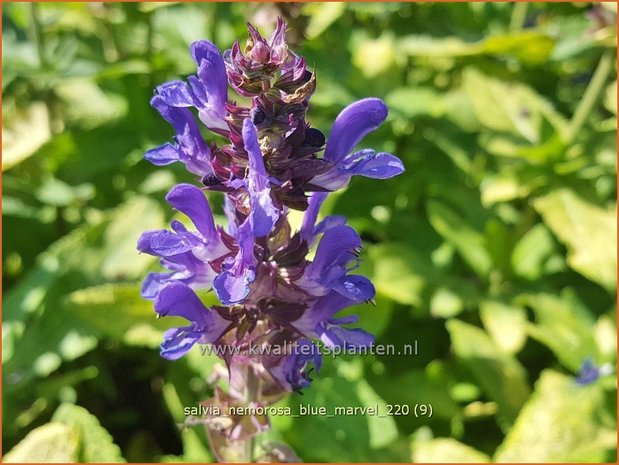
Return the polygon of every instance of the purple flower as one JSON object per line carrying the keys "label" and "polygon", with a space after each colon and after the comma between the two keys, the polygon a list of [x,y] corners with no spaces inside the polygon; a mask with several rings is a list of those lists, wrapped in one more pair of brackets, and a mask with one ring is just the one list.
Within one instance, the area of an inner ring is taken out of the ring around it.
{"label": "purple flower", "polygon": [[304,215],[300,233],[303,239],[310,248],[313,245],[315,240],[318,235],[336,226],[344,225],[346,222],[346,218],[342,216],[334,215],[329,216],[316,225],[319,211],[322,204],[329,194],[326,192],[316,192],[309,198],[308,207]]}
{"label": "purple flower", "polygon": [[211,151],[202,138],[199,128],[190,110],[169,105],[162,96],[156,95],[151,101],[151,105],[172,125],[176,133],[174,145],[168,143],[146,152],[145,159],[157,166],[165,166],[177,161],[182,162],[190,172],[203,176],[213,173]]}
{"label": "purple flower", "polygon": [[154,302],[155,310],[159,316],[176,316],[183,317],[191,323],[189,326],[170,329],[164,335],[164,340],[161,346],[161,354],[164,358],[175,360],[186,354],[195,343],[208,344],[217,341],[226,330],[230,322],[221,317],[216,311],[207,309],[202,303],[191,288],[180,282],[173,282],[163,287],[156,297]]}
{"label": "purple flower", "polygon": [[172,221],[172,231],[164,230],[148,231],[142,234],[138,242],[137,248],[141,252],[160,257],[162,266],[170,269],[171,273],[150,273],[145,280],[142,289],[142,297],[153,299],[167,282],[179,281],[194,287],[207,287],[211,285],[217,273],[210,262],[215,262],[230,254],[231,250],[225,245],[222,239],[223,232],[215,227],[214,220],[207,200],[200,188],[187,184],[178,184],[168,194],[165,199],[177,210],[188,216],[197,228],[196,232],[189,232],[183,224],[177,221]]}
{"label": "purple flower", "polygon": [[333,168],[326,172],[312,179],[311,183],[329,190],[335,190],[346,186],[354,174],[379,179],[387,179],[402,173],[404,169],[402,162],[396,157],[384,152],[377,153],[372,150],[367,149],[356,152],[352,152],[355,146],[369,133],[377,129],[386,119],[388,111],[383,101],[377,98],[368,98],[358,101],[348,106],[338,115],[332,128],[325,152],[324,159],[333,163]]}
{"label": "purple flower", "polygon": [[254,254],[255,238],[265,236],[271,232],[279,216],[279,210],[274,205],[272,200],[267,176],[257,136],[256,128],[249,119],[245,119],[243,126],[243,136],[244,146],[248,156],[248,163],[247,174],[244,180],[228,183],[233,187],[243,187],[247,190],[249,199],[249,214],[243,223],[235,229],[239,248],[237,255],[232,259],[227,259],[223,264],[224,272],[214,280],[215,293],[223,304],[228,305],[242,301],[250,293],[250,284],[255,280],[257,259]]}
{"label": "purple flower", "polygon": [[229,305],[240,302],[247,297],[250,291],[250,284],[256,279],[256,266],[257,262],[254,252],[254,236],[252,232],[250,221],[246,221],[237,229],[237,235],[238,251],[235,257],[228,257],[222,264],[222,273],[214,279],[213,284],[215,292],[222,304]]}
{"label": "purple flower", "polygon": [[317,346],[308,339],[300,339],[292,349],[292,353],[281,358],[279,364],[269,368],[269,373],[281,386],[290,391],[298,391],[309,386],[311,383],[310,373],[314,368],[318,374],[322,365],[322,357]]}
{"label": "purple flower", "polygon": [[270,186],[261,151],[259,145],[256,129],[252,122],[248,119],[245,119],[243,125],[243,133],[244,147],[248,154],[249,160],[247,180],[247,189],[249,193],[250,201],[250,212],[249,219],[254,236],[259,237],[265,236],[272,231],[273,227],[279,216],[279,211],[273,203],[271,196]]}
{"label": "purple flower", "polygon": [[[376,290],[368,278],[353,273],[358,268],[363,241],[342,216],[329,216],[319,221],[320,208],[330,192],[345,187],[354,174],[384,180],[405,171],[402,162],[393,155],[368,149],[354,151],[363,137],[380,126],[388,116],[385,104],[378,98],[363,99],[346,107],[335,120],[329,138],[306,122],[309,101],[316,87],[316,73],[308,69],[305,60],[289,50],[285,40],[286,24],[280,19],[273,34],[266,40],[250,24],[248,42],[242,51],[238,41],[222,55],[208,40],[192,43],[191,54],[197,66],[197,75],[159,85],[150,104],[174,127],[174,140],[147,152],[144,157],[158,167],[179,161],[200,178],[201,188],[182,183],[172,189],[166,198],[172,207],[189,218],[196,228],[191,231],[178,221],[172,221],[171,230],[146,231],[138,241],[138,250],[158,257],[166,272],[148,273],[142,288],[143,297],[154,300],[155,311],[162,316],[183,316],[190,325],[169,330],[164,336],[161,355],[172,360],[184,355],[195,344],[233,345],[237,351],[231,356],[224,356],[233,384],[250,370],[260,374],[272,397],[282,392],[299,390],[310,385],[310,371],[320,371],[322,360],[317,344],[332,348],[355,348],[371,346],[374,337],[358,327],[356,315],[337,317],[343,309],[373,299]],[[223,192],[227,229],[216,226],[204,189]],[[293,349],[278,355],[258,355],[243,351],[252,344],[276,347],[288,342]],[[222,305],[206,309],[194,291],[213,290]],[[199,123],[227,139],[222,145],[206,143],[201,134]],[[301,228],[295,232],[288,219],[289,209],[305,210]],[[239,95],[252,98],[248,107],[228,101],[228,83]]]}
{"label": "purple flower", "polygon": [[339,225],[326,230],[318,245],[314,259],[307,267],[306,271],[299,284],[303,288],[309,290],[315,295],[324,295],[333,290],[349,299],[359,302],[373,298],[375,292],[373,286],[369,280],[362,276],[347,274],[358,266],[358,256],[361,245],[361,240],[357,234],[351,227],[344,225]]}
{"label": "purple flower", "polygon": [[302,317],[292,323],[293,327],[307,337],[321,340],[327,347],[332,348],[338,347],[343,349],[365,347],[373,344],[374,337],[362,329],[345,327],[344,325],[357,323],[357,316],[353,315],[342,318],[334,318],[335,314],[347,307],[357,304],[361,302],[346,297],[333,291],[314,302],[312,306],[304,313]]}
{"label": "purple flower", "polygon": [[208,41],[203,40],[192,43],[190,50],[192,57],[198,66],[197,76],[190,76],[188,80],[189,84],[182,81],[171,81],[156,88],[157,95],[162,102],[169,106],[177,108],[193,107],[197,109],[200,119],[206,127],[220,133],[227,133],[228,126],[225,120],[228,114],[226,109],[227,93],[227,77],[223,57],[215,45]]}
{"label": "purple flower", "polygon": [[575,378],[575,382],[580,385],[585,386],[593,383],[603,376],[611,374],[613,371],[613,367],[609,364],[605,364],[597,367],[591,358],[585,358],[580,368],[579,375]]}
{"label": "purple flower", "polygon": [[248,23],[249,38],[243,54],[238,41],[234,43],[231,49],[225,52],[224,57],[230,85],[241,95],[248,97],[259,95],[263,92],[263,82],[265,78],[272,77],[277,70],[287,71],[297,62],[296,55],[289,51],[285,39],[286,26],[283,20],[279,18],[276,28],[268,40],[264,39],[252,25]]}

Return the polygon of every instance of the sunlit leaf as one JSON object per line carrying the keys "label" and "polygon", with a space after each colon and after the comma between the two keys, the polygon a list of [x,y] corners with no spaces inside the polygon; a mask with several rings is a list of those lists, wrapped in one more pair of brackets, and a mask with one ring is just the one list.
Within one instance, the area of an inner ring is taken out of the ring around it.
{"label": "sunlit leaf", "polygon": [[312,40],[318,37],[344,13],[346,6],[346,4],[342,2],[330,2],[328,3],[317,3],[304,5],[305,13],[310,17],[306,32],[308,39]]}
{"label": "sunlit leaf", "polygon": [[417,88],[404,87],[394,89],[387,95],[385,100],[389,108],[396,110],[411,118],[421,115],[427,115],[436,117],[443,116],[445,112],[445,105],[441,97],[437,92],[430,88],[421,87]]}
{"label": "sunlit leaf", "polygon": [[501,35],[494,36],[487,38],[484,42],[484,52],[491,54],[502,54],[514,56],[519,60],[525,63],[536,64],[542,63],[546,61],[552,53],[555,45],[554,40],[547,35],[534,31],[524,31],[515,34]]}
{"label": "sunlit leaf", "polygon": [[484,238],[482,234],[474,229],[470,224],[455,211],[438,201],[432,200],[428,202],[428,210],[429,220],[438,233],[454,246],[471,267],[474,270],[481,276],[485,276],[489,273],[491,266],[491,259],[484,243]]}
{"label": "sunlit leaf", "polygon": [[605,95],[605,99],[604,103],[606,108],[614,114],[617,115],[617,80],[608,85]]}
{"label": "sunlit leaf", "polygon": [[483,330],[469,324],[453,319],[446,323],[452,342],[455,353],[469,369],[481,387],[491,399],[497,402],[502,423],[506,426],[511,424],[515,419],[522,405],[529,396],[529,388],[525,369],[516,358],[503,351],[499,346],[495,344]]}
{"label": "sunlit leaf", "polygon": [[8,169],[18,164],[34,154],[37,150],[51,138],[50,117],[48,109],[45,103],[41,102],[33,102],[23,114],[15,114],[9,120],[5,114],[5,119],[2,130],[2,171]]}
{"label": "sunlit leaf", "polygon": [[65,300],[65,305],[68,312],[86,323],[97,333],[118,341],[123,341],[129,344],[156,348],[161,342],[163,331],[176,323],[182,325],[184,320],[174,318],[156,319],[152,302],[144,299],[140,295],[139,286],[131,284],[105,284],[72,292]]}
{"label": "sunlit leaf", "polygon": [[511,264],[514,271],[517,275],[533,280],[539,278],[545,273],[549,259],[556,253],[556,245],[551,234],[545,226],[541,223],[534,226],[526,233],[522,236],[515,246],[511,258]]}
{"label": "sunlit leaf", "polygon": [[56,87],[56,92],[66,107],[65,115],[68,121],[72,123],[78,124],[87,129],[93,128],[118,119],[122,118],[127,111],[127,105],[126,101],[122,96],[105,93],[97,84],[88,79],[82,78],[72,78],[64,81]]}
{"label": "sunlit leaf", "polygon": [[416,56],[439,57],[453,57],[473,55],[482,51],[483,47],[478,44],[466,43],[457,38],[452,37],[444,38],[439,38],[420,35],[406,36],[400,39],[398,45],[398,50],[407,55]]}
{"label": "sunlit leaf", "polygon": [[412,445],[412,461],[416,463],[483,463],[490,462],[490,457],[483,453],[452,438],[438,438],[425,441],[415,441]]}
{"label": "sunlit leaf", "polygon": [[153,260],[150,256],[139,254],[136,249],[137,242],[142,232],[163,227],[163,213],[157,203],[146,197],[134,197],[117,209],[111,222],[105,232],[106,252],[101,271],[104,276],[110,279],[116,279],[120,277],[127,279],[140,277]]}
{"label": "sunlit leaf", "polygon": [[573,379],[552,370],[545,370],[536,384],[534,393],[522,410],[516,422],[497,451],[494,460],[500,462],[605,462],[610,460],[610,451],[616,447],[616,432],[600,424],[599,415],[604,402],[603,393],[598,385],[584,386],[577,385]]}
{"label": "sunlit leaf", "polygon": [[565,292],[561,297],[545,294],[522,296],[521,300],[532,308],[535,314],[536,324],[528,327],[530,335],[549,347],[555,354],[560,362],[575,372],[579,370],[584,360],[588,358],[599,361],[599,352],[594,337],[594,319],[590,313]]}
{"label": "sunlit leaf", "polygon": [[41,463],[50,462],[54,463],[71,462],[78,462],[79,438],[79,432],[74,428],[58,423],[48,423],[33,430],[18,444],[2,458],[4,463]]}
{"label": "sunlit leaf", "polygon": [[393,244],[370,248],[370,257],[374,264],[374,283],[378,291],[384,294],[392,299],[405,304],[419,305],[423,302],[421,294],[427,284],[427,278],[424,271],[430,268],[430,264],[413,250],[404,246],[400,247]]}
{"label": "sunlit leaf", "polygon": [[606,209],[600,207],[585,200],[570,189],[558,189],[534,201],[535,208],[542,216],[546,224],[553,232],[568,248],[568,263],[573,269],[612,292],[616,292],[617,266],[616,256],[617,244],[616,206]]}
{"label": "sunlit leaf", "polygon": [[480,316],[485,327],[491,336],[495,344],[508,353],[517,353],[523,347],[527,337],[526,326],[527,321],[526,314],[523,308],[506,304],[496,301],[487,300],[481,303],[480,308]]}
{"label": "sunlit leaf", "polygon": [[395,65],[395,59],[393,43],[393,39],[388,35],[383,35],[378,39],[359,39],[359,43],[355,44],[352,60],[353,64],[362,72],[364,76],[370,79],[389,71],[393,72]]}
{"label": "sunlit leaf", "polygon": [[80,449],[80,461],[89,463],[96,462],[111,462],[116,463],[125,461],[122,457],[120,449],[113,441],[112,437],[101,425],[97,418],[89,413],[87,410],[79,406],[71,404],[62,404],[56,411],[51,420],[65,425],[79,432],[81,446]]}

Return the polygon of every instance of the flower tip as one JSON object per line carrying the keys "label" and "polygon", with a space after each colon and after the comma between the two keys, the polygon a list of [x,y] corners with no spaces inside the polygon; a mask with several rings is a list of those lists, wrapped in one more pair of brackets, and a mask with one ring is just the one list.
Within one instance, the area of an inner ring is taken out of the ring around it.
{"label": "flower tip", "polygon": [[388,108],[382,99],[375,97],[370,97],[365,99],[361,100],[361,102],[367,102],[368,106],[368,111],[367,115],[370,120],[374,121],[379,124],[385,121],[388,115]]}
{"label": "flower tip", "polygon": [[255,127],[250,118],[245,118],[243,121],[243,131],[251,131],[251,129],[254,129],[255,131]]}
{"label": "flower tip", "polygon": [[165,200],[173,206],[173,208],[177,200],[195,191],[200,191],[200,189],[192,185],[186,183],[182,183],[174,186],[168,193],[165,197]]}
{"label": "flower tip", "polygon": [[248,21],[246,24],[250,35],[250,39],[254,42],[257,42],[263,40],[262,36],[260,34],[254,26]]}
{"label": "flower tip", "polygon": [[148,253],[151,249],[151,240],[152,236],[155,231],[144,231],[138,239],[136,247],[139,253]]}
{"label": "flower tip", "polygon": [[191,43],[190,48],[190,53],[195,63],[199,65],[202,60],[206,59],[214,53],[219,55],[219,51],[217,47],[211,42],[207,40],[198,40]]}
{"label": "flower tip", "polygon": [[[166,106],[163,97],[157,93],[155,93],[155,95],[151,98],[150,103],[151,107],[152,107],[158,110]],[[157,90],[154,91],[157,92]]]}

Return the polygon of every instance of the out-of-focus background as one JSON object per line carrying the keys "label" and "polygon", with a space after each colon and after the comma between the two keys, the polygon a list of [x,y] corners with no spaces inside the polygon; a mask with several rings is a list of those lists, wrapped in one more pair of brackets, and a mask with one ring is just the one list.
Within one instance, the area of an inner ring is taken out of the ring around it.
{"label": "out-of-focus background", "polygon": [[377,284],[377,306],[358,306],[363,326],[377,335],[377,342],[401,348],[417,341],[418,355],[329,358],[311,388],[280,405],[346,406],[407,405],[410,413],[382,418],[369,416],[274,418],[271,439],[289,444],[304,461],[616,461],[616,116],[616,4],[559,3],[326,4],[3,3],[2,119],[3,453],[8,461],[208,461],[212,459],[201,428],[179,429],[184,408],[212,395],[207,379],[214,361],[196,351],[174,363],[159,358],[158,345],[169,320],[155,320],[151,305],[138,297],[141,278],[158,263],[135,252],[136,239],[143,230],[164,227],[173,215],[163,196],[176,181],[196,182],[180,165],[156,169],[141,158],[145,150],[171,139],[173,130],[148,106],[155,85],[196,72],[187,49],[192,40],[207,38],[226,50],[237,37],[244,43],[247,19],[268,35],[279,14],[288,20],[290,44],[317,71],[318,89],[311,101],[310,122],[327,133],[338,111],[360,97],[381,96],[391,109],[388,121],[362,144],[399,155],[408,171],[388,182],[357,178],[326,207],[348,217],[364,238],[363,271]]}

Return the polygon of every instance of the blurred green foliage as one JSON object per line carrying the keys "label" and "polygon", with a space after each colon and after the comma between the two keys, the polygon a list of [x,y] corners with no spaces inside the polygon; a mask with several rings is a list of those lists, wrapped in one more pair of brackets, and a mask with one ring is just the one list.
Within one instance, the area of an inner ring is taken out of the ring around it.
{"label": "blurred green foliage", "polygon": [[[179,166],[156,168],[142,160],[143,151],[171,138],[172,131],[147,104],[155,85],[195,72],[187,50],[191,41],[206,37],[224,49],[245,35],[246,19],[268,32],[279,14],[289,20],[291,44],[317,70],[318,88],[310,108],[311,124],[326,131],[342,107],[364,96],[384,97],[391,110],[387,123],[363,144],[399,155],[408,169],[404,175],[382,183],[359,178],[326,205],[331,211],[346,215],[363,236],[366,249],[362,271],[375,281],[378,305],[358,307],[364,326],[379,336],[376,342],[400,346],[418,341],[419,355],[327,358],[324,370],[304,396],[292,395],[283,403],[334,406],[411,405],[410,415],[386,417],[275,417],[269,439],[289,443],[304,461],[616,461],[616,376],[606,376],[584,387],[573,381],[586,357],[599,365],[616,362],[616,8],[614,4],[407,3],[223,4],[107,3],[4,3],[3,8],[3,403],[3,453],[6,461],[208,461],[211,457],[201,428],[179,429],[184,406],[193,406],[213,392],[207,380],[215,361],[195,353],[175,363],[160,360],[157,349],[163,329],[173,326],[171,319],[155,320],[150,303],[139,298],[139,279],[158,264],[134,251],[142,230],[163,227],[172,215],[162,197],[176,181],[196,181]],[[431,404],[433,417],[414,417],[414,404]]]}

